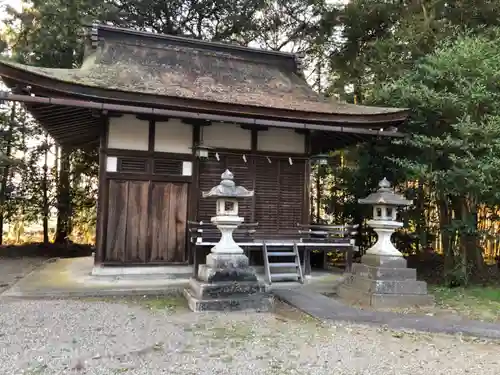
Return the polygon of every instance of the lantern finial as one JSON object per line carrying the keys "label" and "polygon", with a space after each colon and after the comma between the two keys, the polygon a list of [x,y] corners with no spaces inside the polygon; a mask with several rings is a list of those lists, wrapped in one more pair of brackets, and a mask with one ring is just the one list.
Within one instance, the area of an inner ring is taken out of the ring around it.
{"label": "lantern finial", "polygon": [[391,188],[391,184],[387,179],[385,176],[379,183],[379,185],[378,185],[380,189],[389,189]]}
{"label": "lantern finial", "polygon": [[234,178],[234,174],[227,169],[221,174],[221,179],[224,180],[233,180]]}

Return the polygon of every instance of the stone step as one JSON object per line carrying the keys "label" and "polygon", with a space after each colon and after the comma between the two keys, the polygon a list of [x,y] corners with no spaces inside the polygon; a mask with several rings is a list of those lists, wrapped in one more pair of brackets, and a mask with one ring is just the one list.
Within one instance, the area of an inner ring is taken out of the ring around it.
{"label": "stone step", "polygon": [[204,300],[195,297],[190,289],[184,289],[184,295],[188,302],[190,309],[195,312],[212,311],[244,311],[267,312],[272,310],[274,301],[273,297],[267,294],[259,294],[251,296],[214,299]]}
{"label": "stone step", "polygon": [[231,281],[227,282],[207,283],[202,282],[195,279],[190,279],[189,286],[191,293],[195,298],[204,300],[225,298],[244,297],[267,292],[266,284],[259,282],[237,282]]}

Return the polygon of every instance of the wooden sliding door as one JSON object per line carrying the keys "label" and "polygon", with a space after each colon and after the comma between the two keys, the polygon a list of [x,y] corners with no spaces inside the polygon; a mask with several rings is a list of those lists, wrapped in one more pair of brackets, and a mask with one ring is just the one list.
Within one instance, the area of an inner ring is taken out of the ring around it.
{"label": "wooden sliding door", "polygon": [[141,181],[109,180],[109,192],[106,240],[105,262],[137,264],[144,263],[176,263],[185,261],[188,183]]}

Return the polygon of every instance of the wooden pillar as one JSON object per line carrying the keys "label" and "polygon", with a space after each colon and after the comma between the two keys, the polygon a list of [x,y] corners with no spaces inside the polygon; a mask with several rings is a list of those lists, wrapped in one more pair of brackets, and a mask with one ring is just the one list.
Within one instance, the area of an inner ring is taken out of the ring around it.
{"label": "wooden pillar", "polygon": [[[304,168],[305,168],[304,173],[305,174],[304,179],[304,195],[302,205],[302,224],[309,224],[311,220],[310,213],[311,209],[310,204],[310,199],[311,191],[310,187],[311,173],[311,168],[310,161],[306,160]],[[305,153],[307,157],[311,157],[311,134],[309,130],[305,134]]]}
{"label": "wooden pillar", "polygon": [[96,242],[95,265],[99,265],[104,261],[105,257],[107,223],[108,184],[106,178],[106,155],[108,132],[109,117],[105,117],[103,120],[102,129],[100,137],[99,156],[98,196],[97,205],[96,238]]}
{"label": "wooden pillar", "polygon": [[[200,193],[199,184],[199,176],[200,164],[199,159],[196,155],[196,151],[193,146],[200,144],[201,125],[193,124],[193,137],[192,142],[193,148],[192,181],[189,186],[188,197],[189,195],[188,204],[188,221],[198,221],[198,206]],[[194,277],[196,276],[197,268],[196,246],[192,246],[189,230],[189,224],[186,231],[186,247],[188,263],[194,265],[195,271]]]}
{"label": "wooden pillar", "polygon": [[[251,129],[251,155],[252,153],[251,162],[252,186],[248,188],[255,192],[256,186],[256,170],[257,162],[255,154],[257,153],[258,141],[258,129]],[[255,224],[256,218],[256,198],[255,193],[252,198],[251,207],[251,222]]]}

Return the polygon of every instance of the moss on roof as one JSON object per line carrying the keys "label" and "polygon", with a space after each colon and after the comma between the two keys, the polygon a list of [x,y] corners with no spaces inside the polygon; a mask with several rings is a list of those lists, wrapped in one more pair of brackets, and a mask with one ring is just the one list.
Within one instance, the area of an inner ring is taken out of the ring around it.
{"label": "moss on roof", "polygon": [[244,54],[213,50],[202,47],[197,48],[165,42],[155,44],[133,43],[125,41],[107,40],[86,58],[80,69],[54,69],[29,66],[4,60],[0,63],[22,70],[71,84],[143,94],[203,100],[224,103],[329,114],[358,115],[371,115],[402,112],[402,109],[392,108],[370,107],[344,103],[323,97],[314,92],[304,79],[286,65],[275,61],[265,62],[261,59],[250,59],[248,53]]}

